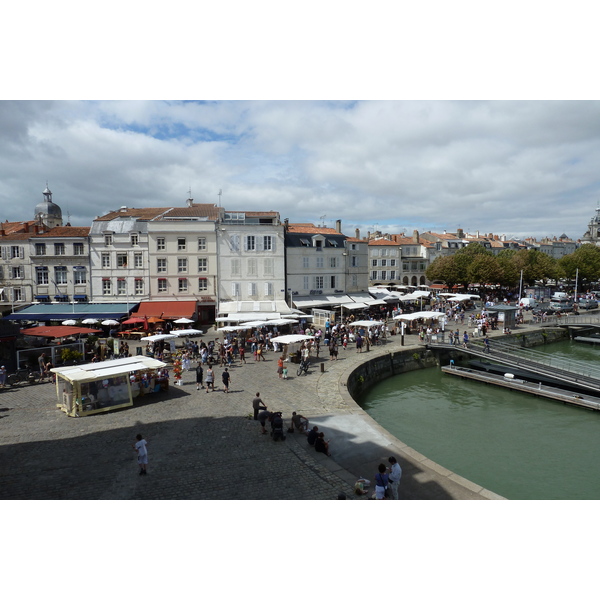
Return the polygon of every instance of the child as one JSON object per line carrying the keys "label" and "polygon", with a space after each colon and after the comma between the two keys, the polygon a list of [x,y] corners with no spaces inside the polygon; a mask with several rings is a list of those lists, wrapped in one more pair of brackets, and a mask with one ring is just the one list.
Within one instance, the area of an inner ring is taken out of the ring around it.
{"label": "child", "polygon": [[138,455],[138,463],[140,467],[139,475],[147,475],[148,455],[146,446],[148,444],[141,434],[137,434],[136,438],[137,442],[133,446],[134,450],[136,450]]}
{"label": "child", "polygon": [[288,379],[288,368],[287,364],[284,363],[282,371],[282,375],[283,379]]}

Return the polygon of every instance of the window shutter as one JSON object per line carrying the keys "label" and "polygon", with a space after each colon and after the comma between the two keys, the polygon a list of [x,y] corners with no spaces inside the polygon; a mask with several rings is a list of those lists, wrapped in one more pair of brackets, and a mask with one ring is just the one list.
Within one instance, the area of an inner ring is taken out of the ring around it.
{"label": "window shutter", "polygon": [[19,258],[22,259],[24,258],[24,247],[19,247]]}

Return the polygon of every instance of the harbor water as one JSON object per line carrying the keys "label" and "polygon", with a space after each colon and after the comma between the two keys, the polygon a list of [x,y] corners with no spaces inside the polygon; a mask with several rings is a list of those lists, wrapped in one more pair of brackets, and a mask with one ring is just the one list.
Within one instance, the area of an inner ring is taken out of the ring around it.
{"label": "harbor water", "polygon": [[[509,499],[600,499],[600,412],[565,405],[546,399],[494,386],[444,375],[438,367],[392,377],[377,384],[358,401],[364,410],[400,440],[437,463],[474,482]],[[597,364],[600,354],[600,347],[565,341],[534,349],[551,355],[589,364]]]}

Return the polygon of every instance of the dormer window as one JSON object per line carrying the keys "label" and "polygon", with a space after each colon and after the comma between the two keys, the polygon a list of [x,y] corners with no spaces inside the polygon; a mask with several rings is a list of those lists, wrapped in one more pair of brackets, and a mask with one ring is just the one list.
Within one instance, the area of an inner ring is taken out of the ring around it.
{"label": "dormer window", "polygon": [[309,240],[305,238],[301,238],[300,241],[301,245],[303,246],[310,247],[310,245],[311,245]]}

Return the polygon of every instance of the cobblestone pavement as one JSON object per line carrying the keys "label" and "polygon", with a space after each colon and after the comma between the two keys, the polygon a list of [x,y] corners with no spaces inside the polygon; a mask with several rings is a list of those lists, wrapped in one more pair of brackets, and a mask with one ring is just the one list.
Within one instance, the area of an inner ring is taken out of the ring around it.
{"label": "cobblestone pavement", "polygon": [[[69,418],[56,407],[55,387],[49,383],[0,390],[0,499],[335,499],[341,491],[352,497],[354,482],[360,473],[351,473],[344,466],[344,461],[318,454],[306,444],[304,435],[288,433],[286,441],[274,442],[269,435],[261,435],[259,423],[248,418],[255,393],[259,391],[270,410],[281,410],[288,419],[294,409],[319,424],[336,414],[343,426],[343,418],[363,411],[336,392],[340,379],[352,365],[393,347],[400,348],[400,336],[395,336],[375,352],[358,354],[354,350],[340,351],[340,361],[330,363],[323,354],[308,375],[298,377],[291,367],[288,381],[277,378],[277,354],[267,353],[266,360],[256,364],[251,357],[245,365],[235,364],[231,369],[230,394],[225,394],[219,385],[221,368],[215,368],[218,389],[214,392],[196,391],[194,371],[184,373],[182,386],[170,386],[169,392],[152,395],[126,409],[79,418]],[[136,456],[132,446],[139,431],[148,441],[149,460],[148,477],[138,476]],[[417,345],[417,336],[406,336],[406,346]],[[209,332],[204,339],[215,338],[215,332]],[[380,460],[375,451],[374,465]]]}

